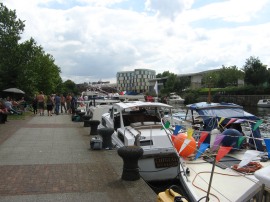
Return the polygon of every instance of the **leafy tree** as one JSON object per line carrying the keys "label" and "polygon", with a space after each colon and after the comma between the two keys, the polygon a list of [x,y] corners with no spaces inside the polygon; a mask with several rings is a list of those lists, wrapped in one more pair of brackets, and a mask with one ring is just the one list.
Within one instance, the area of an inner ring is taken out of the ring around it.
{"label": "leafy tree", "polygon": [[168,71],[164,71],[162,74],[160,73],[156,75],[156,79],[157,78],[167,77],[171,75],[171,74],[173,74]]}
{"label": "leafy tree", "polygon": [[21,38],[20,35],[24,30],[24,24],[22,20],[17,19],[16,12],[9,9],[0,2],[0,59],[1,57],[0,66],[0,76],[1,74],[0,83],[0,87],[3,88],[11,87],[15,87],[16,83],[16,80],[19,76],[17,72],[19,68],[19,63],[18,42]]}
{"label": "leafy tree", "polygon": [[78,90],[76,85],[73,81],[69,80],[68,80],[64,82],[63,85],[63,92],[66,93],[74,93],[76,95],[78,94]]}
{"label": "leafy tree", "polygon": [[243,79],[244,77],[244,73],[235,66],[232,66],[228,67],[222,66],[221,70],[210,72],[204,75],[202,79],[202,83],[205,87],[209,87],[207,86],[211,85],[211,87],[220,88],[224,88],[230,86],[237,86],[238,84],[238,79]]}
{"label": "leafy tree", "polygon": [[24,30],[24,22],[19,19],[17,19],[16,12],[10,10],[1,3],[0,4],[0,59],[1,57],[0,66],[0,89],[11,87],[17,87],[25,91],[30,96],[41,90],[48,94],[58,92],[60,93],[62,89],[62,80],[60,76],[61,69],[56,65],[53,57],[49,54],[45,53],[42,47],[37,45],[34,39],[31,39],[19,44],[20,36]]}
{"label": "leafy tree", "polygon": [[267,81],[268,81],[269,77],[269,73],[267,69],[267,66],[262,64],[258,57],[257,58],[252,56],[251,57],[247,59],[245,65],[243,66],[243,70],[245,74],[244,80],[246,84],[251,84],[257,86],[261,85]]}

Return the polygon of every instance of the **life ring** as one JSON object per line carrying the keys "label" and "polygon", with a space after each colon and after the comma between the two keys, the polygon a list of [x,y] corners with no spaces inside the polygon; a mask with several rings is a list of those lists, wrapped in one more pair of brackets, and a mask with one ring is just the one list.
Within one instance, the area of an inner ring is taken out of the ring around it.
{"label": "life ring", "polygon": [[246,173],[253,173],[263,167],[262,166],[259,162],[249,162],[247,165],[240,168],[238,168],[238,165],[240,164],[236,164],[232,166],[232,170],[233,169],[239,172]]}

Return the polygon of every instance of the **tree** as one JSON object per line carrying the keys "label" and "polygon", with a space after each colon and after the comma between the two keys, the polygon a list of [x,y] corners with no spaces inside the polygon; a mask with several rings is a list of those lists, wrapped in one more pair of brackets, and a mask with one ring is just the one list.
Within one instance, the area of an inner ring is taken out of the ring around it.
{"label": "tree", "polygon": [[230,86],[237,86],[238,84],[238,79],[243,79],[244,77],[244,73],[235,66],[225,67],[227,66],[222,66],[221,70],[210,72],[204,75],[202,79],[202,84],[206,87],[208,87],[210,84],[212,87],[219,88],[224,88]]}
{"label": "tree", "polygon": [[49,94],[62,91],[62,80],[60,76],[61,69],[55,64],[53,56],[44,52],[43,48],[37,45],[33,38],[24,42],[19,45],[20,35],[24,30],[24,22],[19,19],[17,19],[16,12],[10,10],[0,3],[0,73],[0,89],[15,87],[19,88],[25,91],[28,96],[31,96],[38,91],[42,90],[45,94]]}
{"label": "tree", "polygon": [[68,80],[64,82],[63,85],[63,91],[66,93],[74,93],[76,95],[78,94],[78,90],[76,85],[73,81],[69,80]]}
{"label": "tree", "polygon": [[250,84],[256,86],[258,86],[264,84],[269,78],[269,73],[267,69],[267,66],[262,64],[258,57],[257,58],[252,56],[251,57],[247,59],[245,65],[243,66],[243,70],[245,74],[244,80],[246,84]]}
{"label": "tree", "polygon": [[1,74],[0,83],[0,87],[3,88],[11,87],[15,87],[16,80],[19,76],[17,72],[19,67],[19,62],[18,42],[21,38],[20,35],[24,30],[24,22],[19,19],[17,19],[16,12],[9,9],[0,2],[0,59],[1,57],[0,66],[0,76]]}

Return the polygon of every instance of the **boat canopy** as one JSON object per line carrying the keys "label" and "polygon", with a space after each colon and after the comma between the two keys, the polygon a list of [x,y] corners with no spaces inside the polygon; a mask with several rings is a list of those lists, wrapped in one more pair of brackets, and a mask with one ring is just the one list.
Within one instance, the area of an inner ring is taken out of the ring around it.
{"label": "boat canopy", "polygon": [[168,108],[172,108],[172,106],[162,103],[156,102],[151,102],[135,101],[131,101],[129,102],[122,102],[116,103],[112,106],[114,106],[114,108],[118,108],[122,110],[125,109],[129,108],[144,107],[154,107],[163,108],[161,107]]}
{"label": "boat canopy", "polygon": [[[248,112],[244,111],[243,107],[239,105],[232,103],[215,103],[199,102],[201,103],[190,104],[192,105],[187,105],[188,109],[190,109],[193,116],[193,112],[196,111],[202,119],[204,123],[204,128],[206,131],[210,131],[215,128],[218,127],[218,121],[222,118],[226,118],[222,121],[222,125],[226,125],[232,118],[241,119],[247,121],[249,121],[252,128],[253,128],[259,118],[256,116]],[[254,140],[250,139],[249,142],[253,144],[255,143],[259,151],[263,151],[262,141],[257,139]],[[253,132],[253,137],[257,138],[261,138],[259,127],[254,131]],[[206,140],[209,141],[211,140]]]}
{"label": "boat canopy", "polygon": [[244,111],[243,107],[239,105],[232,103],[212,103],[202,102],[193,104],[186,106],[192,111],[196,111],[201,117],[204,121],[204,122],[211,118],[215,117],[216,118],[235,118],[249,120],[255,120],[253,121],[259,120],[259,118],[252,114],[248,112]]}

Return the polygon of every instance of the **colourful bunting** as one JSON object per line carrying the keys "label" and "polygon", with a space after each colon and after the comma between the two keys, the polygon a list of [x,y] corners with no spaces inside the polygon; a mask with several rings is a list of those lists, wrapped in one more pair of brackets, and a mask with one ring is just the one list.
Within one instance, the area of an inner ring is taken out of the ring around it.
{"label": "colourful bunting", "polygon": [[218,134],[215,139],[214,143],[211,148],[212,148],[212,152],[213,151],[217,150],[218,147],[223,139],[224,139],[225,135],[219,134]]}
{"label": "colourful bunting", "polygon": [[194,160],[195,160],[201,156],[201,153],[202,155],[209,146],[209,144],[207,143],[202,143],[200,146],[198,151],[196,155]]}
{"label": "colourful bunting", "polygon": [[241,123],[247,121],[244,119],[238,119],[233,123]]}
{"label": "colourful bunting", "polygon": [[247,150],[244,154],[244,155],[241,161],[238,166],[238,168],[240,168],[246,165],[254,159],[260,154],[260,152],[256,150]]}
{"label": "colourful bunting", "polygon": [[270,158],[270,139],[264,139],[264,140],[268,154],[268,158]]}
{"label": "colourful bunting", "polygon": [[174,130],[173,135],[177,135],[181,129],[183,127],[179,125],[176,125]]}
{"label": "colourful bunting", "polygon": [[216,160],[217,162],[221,160],[227,153],[229,153],[232,148],[233,147],[228,147],[220,146],[220,150],[219,148],[216,158]]}
{"label": "colourful bunting", "polygon": [[207,137],[209,134],[209,132],[204,131],[202,132],[201,132],[199,141],[198,142],[198,147],[200,147],[200,144],[204,142],[204,141]]}
{"label": "colourful bunting", "polygon": [[240,136],[238,139],[237,144],[237,146],[239,149],[243,141],[246,137],[244,136]]}
{"label": "colourful bunting", "polygon": [[222,116],[218,123],[218,126],[226,119],[223,117]]}
{"label": "colourful bunting", "polygon": [[170,122],[168,121],[164,124],[164,128],[162,127],[161,130],[164,129],[165,128],[168,129],[170,125]]}
{"label": "colourful bunting", "polygon": [[258,120],[255,125],[254,124],[253,131],[254,131],[258,128],[261,123],[262,125],[263,120]]}
{"label": "colourful bunting", "polygon": [[231,120],[224,126],[226,127],[232,123],[233,123],[238,119],[234,118],[229,119]]}
{"label": "colourful bunting", "polygon": [[188,128],[187,133],[187,138],[190,139],[191,139],[192,135],[193,135],[194,129],[190,128]]}

